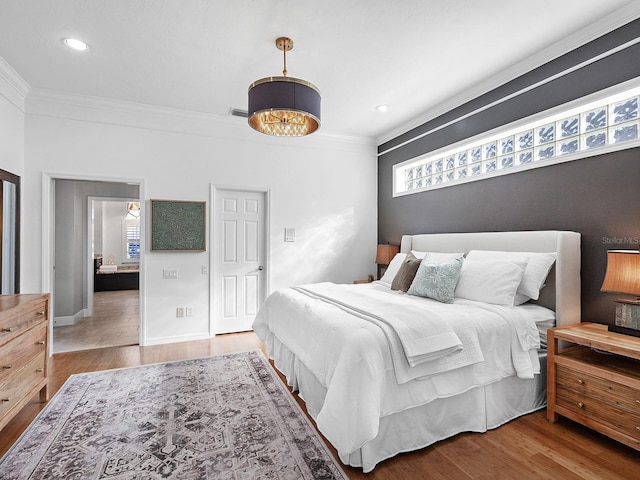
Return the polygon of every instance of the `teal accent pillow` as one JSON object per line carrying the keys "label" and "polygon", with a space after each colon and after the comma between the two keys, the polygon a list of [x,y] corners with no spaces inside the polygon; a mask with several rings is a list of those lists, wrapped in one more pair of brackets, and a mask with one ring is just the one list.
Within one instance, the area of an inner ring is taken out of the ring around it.
{"label": "teal accent pillow", "polygon": [[420,265],[413,281],[407,292],[409,294],[433,299],[443,303],[453,303],[455,296],[455,291],[460,275],[463,259],[457,258],[445,263],[433,263],[429,262],[427,257]]}

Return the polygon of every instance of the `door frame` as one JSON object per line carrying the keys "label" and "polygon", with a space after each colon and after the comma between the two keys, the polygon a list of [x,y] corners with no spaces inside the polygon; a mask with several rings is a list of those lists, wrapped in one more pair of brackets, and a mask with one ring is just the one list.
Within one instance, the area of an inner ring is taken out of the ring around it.
{"label": "door frame", "polygon": [[270,251],[271,213],[270,188],[217,185],[212,183],[210,186],[210,206],[211,204],[209,236],[210,240],[209,259],[210,270],[209,275],[209,290],[210,296],[209,303],[210,307],[209,318],[209,338],[215,337],[215,314],[220,300],[216,298],[215,292],[220,280],[216,277],[217,273],[220,269],[220,263],[216,258],[214,250],[214,240],[220,231],[221,226],[217,212],[216,196],[219,191],[230,191],[241,192],[262,193],[264,197],[264,224],[263,228],[264,242],[263,250],[264,260],[263,264],[266,272],[264,275],[264,300],[270,291]]}
{"label": "door frame", "polygon": [[[62,174],[47,172],[42,172],[42,242],[41,246],[42,262],[41,291],[50,293],[50,302],[49,329],[53,332],[54,311],[55,263],[55,180],[68,180],[125,183],[131,183],[139,185],[139,194],[141,205],[145,200],[145,183],[143,179],[105,177]],[[146,247],[145,229],[141,227],[141,244],[139,292],[139,345],[144,347],[146,336],[146,317],[144,297],[145,287],[145,271],[144,267]],[[48,335],[49,349],[50,355],[53,355],[53,335]],[[141,209],[140,221],[143,226],[146,217],[144,209]]]}

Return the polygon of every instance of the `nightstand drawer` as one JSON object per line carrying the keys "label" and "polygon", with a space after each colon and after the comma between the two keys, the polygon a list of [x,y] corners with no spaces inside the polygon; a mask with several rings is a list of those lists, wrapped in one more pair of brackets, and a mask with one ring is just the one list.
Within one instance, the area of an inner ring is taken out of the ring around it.
{"label": "nightstand drawer", "polygon": [[547,419],[553,423],[562,415],[640,451],[640,338],[607,331],[607,326],[601,324],[581,323],[548,329],[547,392]]}
{"label": "nightstand drawer", "polygon": [[570,389],[558,385],[557,389],[556,404],[559,406],[567,409],[579,416],[578,420],[582,422],[587,419],[595,421],[605,425],[636,440],[640,440],[640,415],[633,414],[624,409],[615,407],[611,404]]}
{"label": "nightstand drawer", "polygon": [[608,404],[613,407],[619,407],[633,414],[640,415],[640,391],[629,386],[620,384],[616,382],[597,376],[574,370],[563,365],[557,365],[556,376],[556,382],[559,389],[564,388],[576,391],[584,395],[601,401]]}

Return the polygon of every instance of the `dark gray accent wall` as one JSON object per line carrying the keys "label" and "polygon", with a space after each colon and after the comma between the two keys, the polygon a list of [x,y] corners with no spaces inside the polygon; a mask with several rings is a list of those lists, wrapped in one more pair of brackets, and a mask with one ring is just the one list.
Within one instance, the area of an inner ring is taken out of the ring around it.
{"label": "dark gray accent wall", "polygon": [[[555,229],[578,231],[582,236],[582,321],[613,324],[615,295],[599,292],[606,265],[606,250],[618,248],[638,248],[640,235],[640,147],[579,160],[396,198],[392,196],[393,165],[499,126],[633,78],[640,77],[640,46],[635,45],[431,134],[379,156],[378,211],[378,240],[382,243],[400,243],[401,234]],[[378,152],[383,152],[435,127],[540,80],[542,75],[550,76],[640,36],[639,19],[529,73],[380,146]]]}

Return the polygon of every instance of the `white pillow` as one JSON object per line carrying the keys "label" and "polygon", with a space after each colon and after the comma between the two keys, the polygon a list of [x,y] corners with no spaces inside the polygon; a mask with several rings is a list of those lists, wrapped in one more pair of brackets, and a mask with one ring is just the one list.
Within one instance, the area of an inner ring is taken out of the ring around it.
{"label": "white pillow", "polygon": [[513,306],[516,292],[524,274],[526,261],[480,260],[471,260],[465,259],[461,271],[459,280],[455,292],[456,297],[493,304]]}
{"label": "white pillow", "polygon": [[417,258],[424,259],[426,255],[429,255],[429,260],[436,263],[444,263],[460,258],[464,257],[464,253],[453,253],[431,252],[423,252],[419,251],[411,250],[411,253]]}
{"label": "white pillow", "polygon": [[[528,302],[532,299],[531,298],[525,295],[516,292],[516,294],[514,298],[514,306],[517,306],[522,305]],[[526,273],[526,268],[525,271]]]}
{"label": "white pillow", "polygon": [[466,259],[473,260],[497,259],[511,261],[520,261],[524,259],[528,261],[521,283],[518,288],[517,293],[524,295],[534,300],[538,299],[542,287],[556,258],[556,252],[545,253],[535,252],[513,252],[497,251],[471,250],[467,255]]}
{"label": "white pillow", "polygon": [[382,277],[379,281],[385,284],[390,287],[392,282],[399,270],[406,257],[407,253],[397,253],[394,257],[388,266],[385,272]]}

